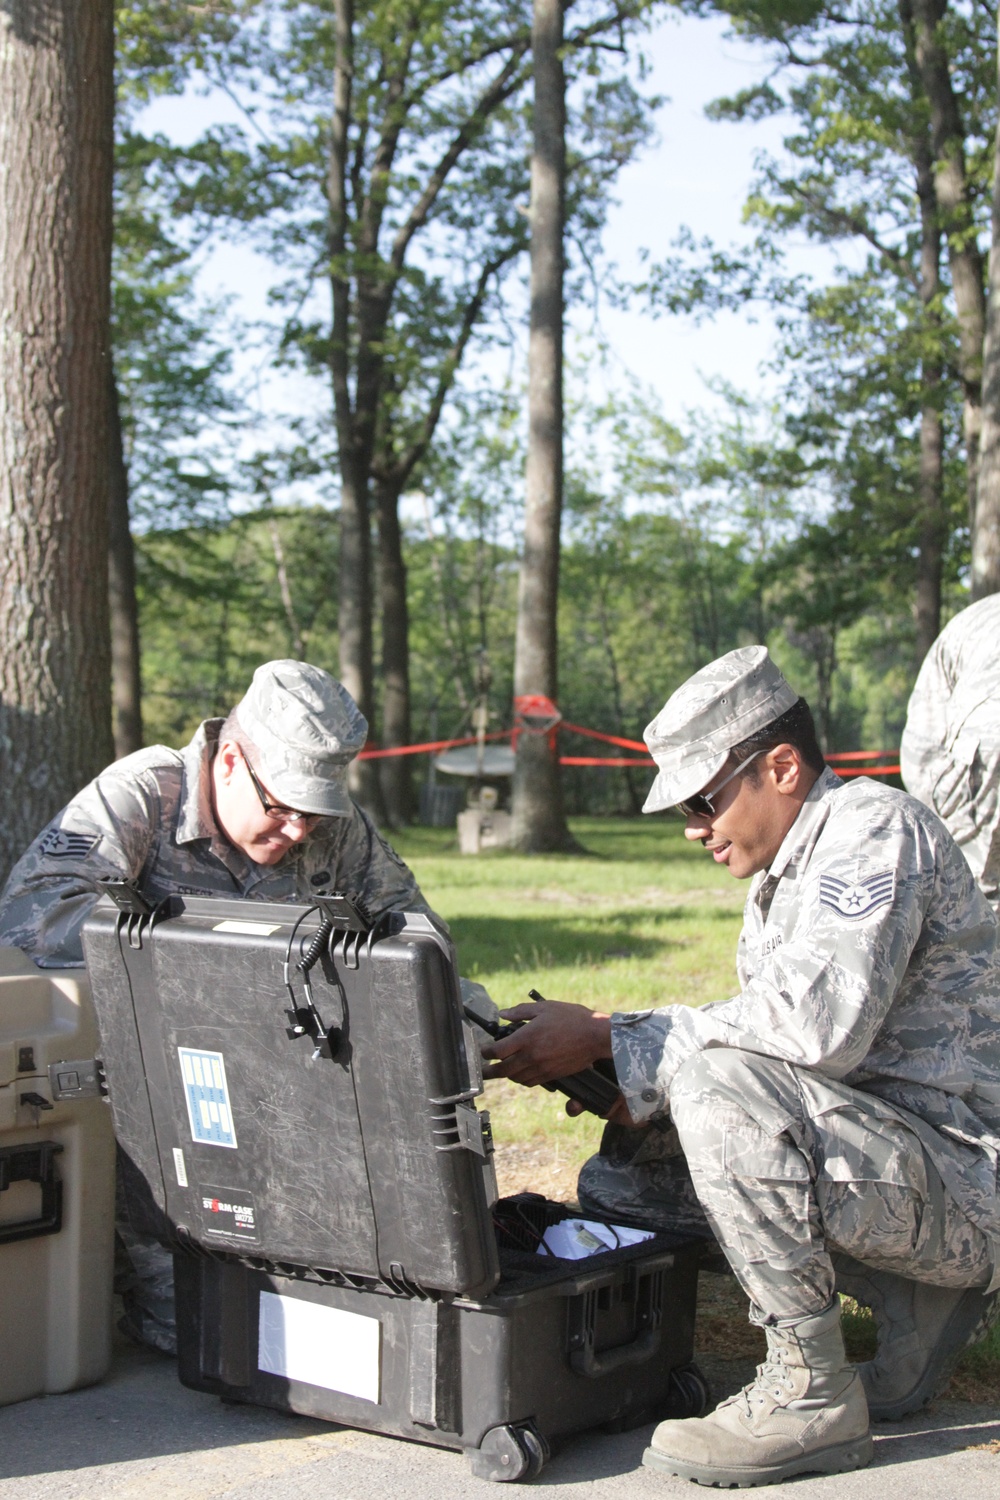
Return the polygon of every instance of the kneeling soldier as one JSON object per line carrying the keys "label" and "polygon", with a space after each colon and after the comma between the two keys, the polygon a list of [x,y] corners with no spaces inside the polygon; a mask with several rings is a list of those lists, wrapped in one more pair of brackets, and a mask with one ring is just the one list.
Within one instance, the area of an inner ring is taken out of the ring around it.
{"label": "kneeling soldier", "polygon": [[[850,1471],[871,1459],[869,1419],[896,1420],[931,1400],[958,1353],[984,1326],[1000,1283],[1000,963],[997,922],[954,841],[934,814],[908,795],[861,777],[846,784],[824,765],[809,711],[760,646],[733,651],[696,674],[673,695],[644,736],[660,769],[643,811],[680,807],[687,836],[738,879],[752,877],[738,950],[739,995],[715,1004],[603,1016],[574,1005],[519,1006],[507,1014],[531,1023],[489,1049],[497,1074],[533,1085],[612,1056],[622,1091],[598,1155],[583,1167],[578,1190],[586,1210],[715,1237],[751,1302],[751,1319],[765,1329],[769,1353],[754,1382],[704,1418],[660,1423],[644,1458],[647,1465],[710,1485],[754,1485],[805,1473]],[[876,1359],[857,1368],[845,1360],[837,1288],[872,1306],[880,1337]]]}

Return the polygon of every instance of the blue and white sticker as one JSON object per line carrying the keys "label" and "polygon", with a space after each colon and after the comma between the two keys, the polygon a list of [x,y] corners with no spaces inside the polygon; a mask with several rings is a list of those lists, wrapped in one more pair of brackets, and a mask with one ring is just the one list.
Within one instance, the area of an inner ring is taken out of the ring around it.
{"label": "blue and white sticker", "polygon": [[864,919],[876,910],[892,901],[895,889],[895,871],[887,870],[868,877],[863,881],[849,882],[827,875],[820,878],[820,900],[822,904],[850,919]]}
{"label": "blue and white sticker", "polygon": [[223,1057],[222,1053],[183,1048],[178,1051],[192,1136],[195,1142],[236,1149],[237,1142]]}

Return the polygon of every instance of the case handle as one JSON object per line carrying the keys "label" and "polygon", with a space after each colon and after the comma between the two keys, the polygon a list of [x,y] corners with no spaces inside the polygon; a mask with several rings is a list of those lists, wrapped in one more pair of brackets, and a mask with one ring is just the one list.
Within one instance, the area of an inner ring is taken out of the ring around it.
{"label": "case handle", "polygon": [[[615,1284],[619,1278],[615,1270],[600,1270],[578,1276],[560,1283],[555,1289],[556,1294],[567,1298],[571,1298]],[[657,1256],[645,1258],[640,1263],[641,1275],[646,1276],[674,1268],[676,1257],[673,1251],[666,1251]]]}
{"label": "case handle", "polygon": [[587,1340],[581,1348],[570,1351],[570,1366],[578,1373],[591,1378],[597,1378],[608,1374],[626,1364],[644,1362],[657,1352],[661,1341],[660,1327],[643,1329],[630,1343],[596,1353],[591,1342]]}
{"label": "case handle", "polygon": [[34,1219],[0,1224],[0,1244],[56,1233],[62,1228],[62,1183],[55,1172],[55,1156],[63,1151],[63,1145],[52,1141],[42,1141],[24,1145],[0,1147],[0,1194],[16,1181],[29,1181],[38,1183],[41,1188],[41,1207],[39,1215]]}
{"label": "case handle", "polygon": [[569,1364],[575,1372],[590,1378],[601,1378],[626,1365],[647,1362],[660,1348],[663,1299],[663,1270],[637,1275],[632,1283],[635,1311],[635,1336],[629,1342],[599,1351],[595,1350],[597,1318],[601,1300],[599,1290],[590,1290],[569,1305]]}

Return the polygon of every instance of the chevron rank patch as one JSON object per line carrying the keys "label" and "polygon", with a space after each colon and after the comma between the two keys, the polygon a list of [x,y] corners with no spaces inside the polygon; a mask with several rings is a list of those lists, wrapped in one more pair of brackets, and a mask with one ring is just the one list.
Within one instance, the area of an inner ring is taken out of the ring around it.
{"label": "chevron rank patch", "polygon": [[863,919],[874,911],[892,901],[895,888],[895,871],[888,870],[868,877],[862,881],[850,883],[828,875],[820,877],[820,902],[848,919]]}
{"label": "chevron rank patch", "polygon": [[53,827],[47,831],[40,841],[40,849],[47,856],[57,858],[84,858],[99,842],[100,835],[73,833]]}

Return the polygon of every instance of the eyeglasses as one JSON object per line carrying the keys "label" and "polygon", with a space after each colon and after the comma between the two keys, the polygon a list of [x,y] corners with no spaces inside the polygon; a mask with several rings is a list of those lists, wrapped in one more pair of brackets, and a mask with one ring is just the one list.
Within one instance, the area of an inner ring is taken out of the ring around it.
{"label": "eyeglasses", "polygon": [[268,796],[245,754],[240,749],[240,754],[265,814],[276,821],[306,824],[319,819],[322,815],[299,811],[269,801]]}
{"label": "eyeglasses", "polygon": [[758,750],[740,764],[710,793],[697,793],[685,801],[679,802],[675,805],[685,817],[714,817],[715,811],[714,800],[722,790],[744,770],[756,758],[765,751]]}

